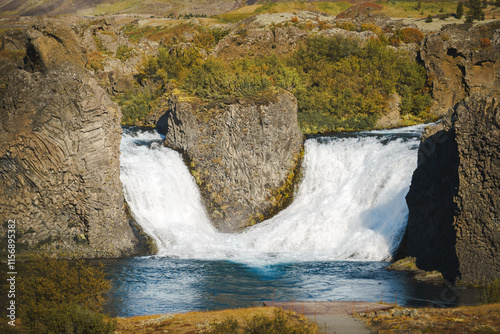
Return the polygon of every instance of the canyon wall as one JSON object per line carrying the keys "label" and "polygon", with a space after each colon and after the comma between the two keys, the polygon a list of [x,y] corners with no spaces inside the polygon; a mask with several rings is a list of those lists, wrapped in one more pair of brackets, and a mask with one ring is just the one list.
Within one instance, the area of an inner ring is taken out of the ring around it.
{"label": "canyon wall", "polygon": [[31,251],[48,253],[61,257],[118,257],[151,252],[150,240],[127,214],[120,177],[119,147],[121,138],[120,109],[97,83],[85,70],[86,55],[80,46],[73,30],[54,21],[42,20],[25,32],[27,44],[27,55],[24,64],[1,63],[1,81],[7,83],[0,97],[0,216],[2,221],[16,220],[18,244],[28,247]]}
{"label": "canyon wall", "polygon": [[446,278],[453,280],[458,279],[465,283],[483,283],[500,278],[500,221],[500,100],[496,98],[487,98],[480,96],[472,96],[456,106],[443,122],[425,131],[419,151],[418,167],[414,174],[407,200],[410,211],[407,230],[403,246],[406,256],[416,257],[418,267],[440,270]]}

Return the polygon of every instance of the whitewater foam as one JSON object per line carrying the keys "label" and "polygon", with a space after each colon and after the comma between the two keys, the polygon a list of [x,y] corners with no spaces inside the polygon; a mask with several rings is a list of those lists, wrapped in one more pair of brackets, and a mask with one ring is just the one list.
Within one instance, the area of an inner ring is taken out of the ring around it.
{"label": "whitewater foam", "polygon": [[[207,260],[222,259],[257,265],[285,262],[331,260],[383,260],[389,258],[401,240],[408,214],[405,198],[417,161],[418,129],[392,131],[387,137],[381,133],[361,133],[356,136],[308,139],[305,144],[305,153],[303,167],[303,177],[294,201],[290,206],[271,219],[236,234],[225,234],[217,232],[210,223],[204,210],[198,189],[180,154],[161,145],[161,137],[158,133],[125,131],[121,145],[121,179],[124,186],[125,196],[137,221],[158,242],[159,256]],[[394,134],[406,133],[400,138]]]}

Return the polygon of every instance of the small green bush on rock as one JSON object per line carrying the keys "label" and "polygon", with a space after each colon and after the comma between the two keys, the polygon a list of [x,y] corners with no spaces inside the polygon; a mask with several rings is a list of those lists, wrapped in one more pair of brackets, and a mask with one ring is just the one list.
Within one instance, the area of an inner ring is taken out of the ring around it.
{"label": "small green bush on rock", "polygon": [[500,303],[500,280],[495,280],[486,286],[481,296],[480,297],[480,303],[485,304],[487,304]]}

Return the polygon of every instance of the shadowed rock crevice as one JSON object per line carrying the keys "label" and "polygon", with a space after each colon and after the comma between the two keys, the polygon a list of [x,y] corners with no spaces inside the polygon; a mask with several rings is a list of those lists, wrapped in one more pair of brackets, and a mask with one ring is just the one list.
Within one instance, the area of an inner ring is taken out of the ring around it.
{"label": "shadowed rock crevice", "polygon": [[451,114],[443,122],[424,132],[419,151],[419,162],[406,200],[410,211],[406,233],[400,255],[416,257],[418,266],[424,269],[441,271],[444,277],[451,280],[459,279],[465,283],[483,283],[500,278],[500,225],[498,219],[500,215],[500,111],[498,99],[485,98],[480,96],[473,96],[455,107]]}

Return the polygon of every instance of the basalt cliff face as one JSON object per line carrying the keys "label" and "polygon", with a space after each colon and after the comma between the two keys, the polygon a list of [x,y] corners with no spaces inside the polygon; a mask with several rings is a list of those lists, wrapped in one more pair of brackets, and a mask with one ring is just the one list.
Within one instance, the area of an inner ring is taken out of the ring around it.
{"label": "basalt cliff face", "polygon": [[451,26],[435,34],[430,34],[426,36],[421,45],[420,57],[424,63],[428,74],[435,103],[431,111],[435,115],[443,117],[447,114],[448,110],[468,96],[479,94],[492,97],[500,96],[500,31],[496,22],[489,24],[481,25],[467,30],[459,27]]}
{"label": "basalt cliff face", "polygon": [[158,122],[159,131],[166,135],[166,145],[184,152],[193,173],[202,193],[206,207],[212,222],[220,231],[233,232],[243,227],[257,223],[270,216],[290,201],[293,194],[293,187],[298,174],[303,147],[303,139],[297,123],[297,102],[292,94],[282,91],[269,101],[263,102],[240,102],[216,107],[201,112],[195,104],[180,100],[174,96],[169,101],[165,115]]}
{"label": "basalt cliff face", "polygon": [[425,269],[439,269],[447,279],[459,279],[466,283],[483,283],[500,278],[500,221],[500,102],[498,98],[489,98],[474,96],[456,106],[444,121],[424,133],[419,151],[419,160],[418,167],[414,174],[407,201],[410,210],[407,231],[403,244],[405,255],[417,257],[417,265]]}
{"label": "basalt cliff face", "polygon": [[72,29],[52,21],[42,21],[25,32],[27,44],[27,55],[22,69],[6,62],[2,64],[2,82],[7,82],[7,88],[2,91],[0,110],[0,214],[2,222],[15,219],[17,228],[17,244],[26,246],[32,251],[46,252],[62,257],[116,257],[148,252],[147,241],[133,221],[127,217],[122,187],[119,177],[119,148],[121,137],[120,119],[121,113],[117,105],[111,101],[105,91],[84,70],[86,59]]}

